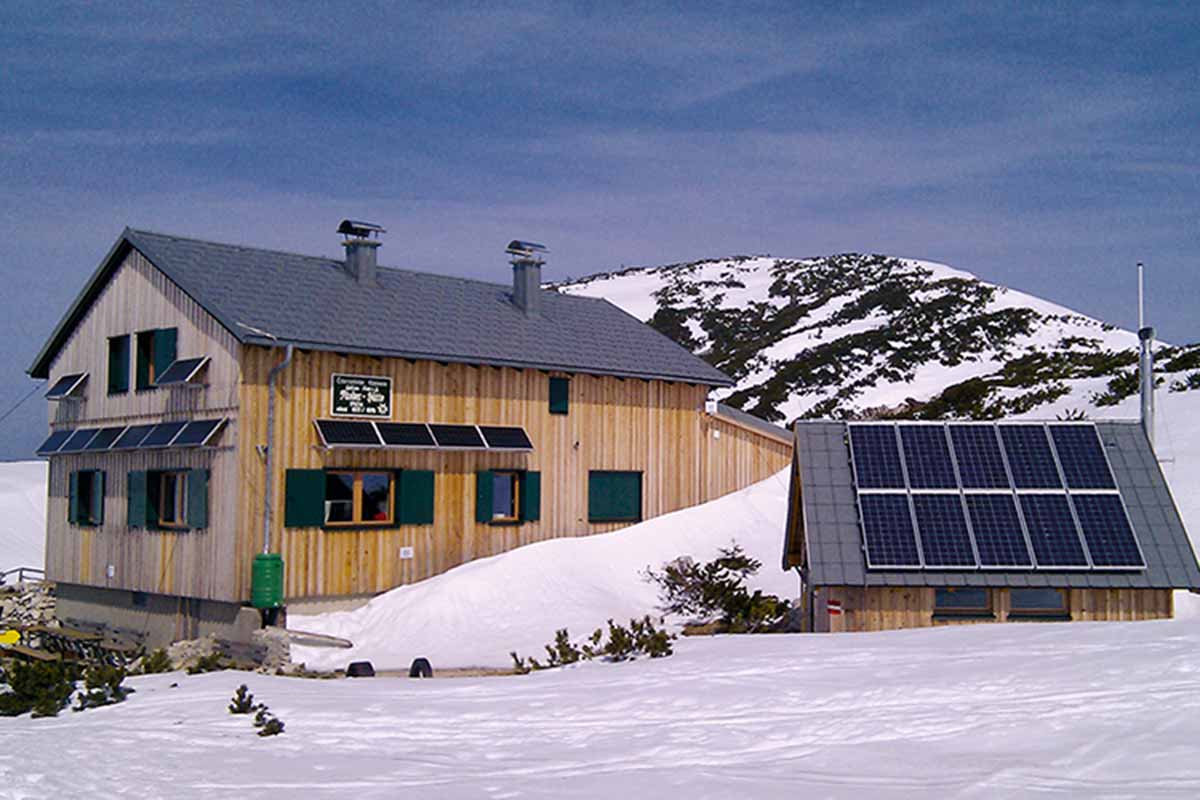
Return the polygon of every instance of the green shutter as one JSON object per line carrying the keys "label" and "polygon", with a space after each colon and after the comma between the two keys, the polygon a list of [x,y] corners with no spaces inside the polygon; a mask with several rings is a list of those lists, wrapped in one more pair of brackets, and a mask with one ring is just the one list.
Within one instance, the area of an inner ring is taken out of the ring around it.
{"label": "green shutter", "polygon": [[89,499],[90,505],[90,522],[95,525],[102,525],[104,520],[105,472],[97,470],[92,472],[92,493]]}
{"label": "green shutter", "polygon": [[126,335],[109,339],[108,386],[108,394],[119,394],[127,392],[129,388],[130,345],[130,337]]}
{"label": "green shutter", "polygon": [[149,527],[148,510],[148,473],[144,471],[130,471],[128,475],[127,497],[128,501],[128,526],[133,527]]}
{"label": "green shutter", "polygon": [[154,335],[153,352],[155,376],[162,375],[176,359],[177,329],[173,328],[155,330]]}
{"label": "green shutter", "polygon": [[540,496],[541,492],[540,479],[540,472],[534,471],[527,471],[522,474],[520,492],[520,521],[538,521],[540,517]]}
{"label": "green shutter", "polygon": [[591,471],[589,475],[588,514],[589,522],[628,521],[637,521],[641,519],[641,472]]}
{"label": "green shutter", "polygon": [[560,377],[551,377],[549,380],[549,413],[564,415],[568,413],[569,405],[569,379]]}
{"label": "green shutter", "polygon": [[186,521],[189,528],[196,529],[203,529],[207,527],[208,519],[208,471],[204,469],[192,469],[187,474],[186,494],[187,498]]}
{"label": "green shutter", "polygon": [[137,334],[134,338],[134,344],[136,348],[136,380],[135,384],[137,391],[151,387],[150,376],[150,352],[153,347],[154,331],[145,331]]}
{"label": "green shutter", "polygon": [[434,523],[435,472],[426,470],[402,470],[397,473],[397,512],[395,516],[398,524],[412,524],[421,525]]}
{"label": "green shutter", "polygon": [[492,517],[493,491],[493,473],[489,471],[477,471],[476,476],[476,522],[487,523],[491,521]]}
{"label": "green shutter", "polygon": [[323,470],[295,469],[288,469],[286,473],[285,492],[285,511],[284,526],[289,527],[310,527],[323,525],[325,521],[324,507],[325,495],[325,474]]}
{"label": "green shutter", "polygon": [[73,470],[69,475],[68,514],[68,524],[78,524],[79,518],[79,488],[78,484],[79,473]]}

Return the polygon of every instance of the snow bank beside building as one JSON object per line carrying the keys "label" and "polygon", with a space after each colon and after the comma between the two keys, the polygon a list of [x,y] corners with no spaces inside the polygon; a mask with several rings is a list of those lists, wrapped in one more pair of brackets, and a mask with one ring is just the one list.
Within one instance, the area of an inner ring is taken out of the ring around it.
{"label": "snow bank beside building", "polygon": [[46,507],[48,471],[46,462],[38,461],[21,462],[0,462],[0,571],[21,566],[43,568],[45,563]]}

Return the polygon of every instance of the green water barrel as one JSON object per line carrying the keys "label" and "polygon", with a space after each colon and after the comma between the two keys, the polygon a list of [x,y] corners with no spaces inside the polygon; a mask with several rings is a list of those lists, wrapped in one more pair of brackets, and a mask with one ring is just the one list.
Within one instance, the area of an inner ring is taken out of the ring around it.
{"label": "green water barrel", "polygon": [[254,559],[252,571],[252,605],[258,609],[277,608],[283,606],[283,560],[280,554],[272,553],[268,554],[260,553]]}

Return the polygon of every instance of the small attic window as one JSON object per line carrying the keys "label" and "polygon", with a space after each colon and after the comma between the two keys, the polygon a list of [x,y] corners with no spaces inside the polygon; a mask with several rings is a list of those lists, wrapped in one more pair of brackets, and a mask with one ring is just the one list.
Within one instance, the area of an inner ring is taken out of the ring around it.
{"label": "small attic window", "polygon": [[156,388],[158,378],[166,372],[176,359],[177,328],[140,331],[136,336],[136,389],[140,391]]}
{"label": "small attic window", "polygon": [[82,395],[82,387],[87,383],[88,373],[80,373],[62,376],[45,395],[47,399],[54,401],[73,399],[80,399]]}

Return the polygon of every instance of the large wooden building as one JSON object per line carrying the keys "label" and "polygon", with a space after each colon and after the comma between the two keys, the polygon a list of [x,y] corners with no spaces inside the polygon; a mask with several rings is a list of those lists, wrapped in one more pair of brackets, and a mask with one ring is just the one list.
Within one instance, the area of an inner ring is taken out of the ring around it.
{"label": "large wooden building", "polygon": [[1067,620],[1085,621],[1171,618],[1174,589],[1200,590],[1200,567],[1151,445],[1138,422],[860,423],[805,421],[796,423],[783,567],[800,574],[806,629],[819,632],[865,631],[980,622]]}
{"label": "large wooden building", "polygon": [[241,636],[259,624],[255,606],[308,610],[352,602],[530,542],[602,532],[718,497],[768,476],[789,464],[792,444],[787,432],[707,400],[710,389],[730,384],[728,377],[606,301],[569,296],[541,288],[539,250],[514,241],[511,286],[380,267],[372,226],[344,223],[346,259],[342,261],[125,230],[37,356],[29,374],[50,380],[50,436],[38,452],[50,459],[46,570],[58,586],[60,615],[141,629],[157,640],[212,632]]}

